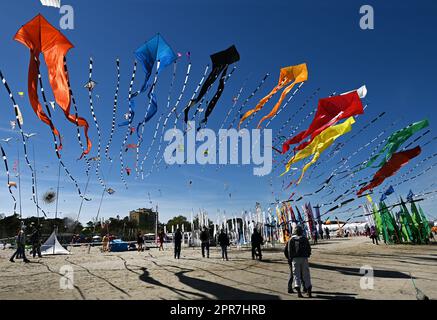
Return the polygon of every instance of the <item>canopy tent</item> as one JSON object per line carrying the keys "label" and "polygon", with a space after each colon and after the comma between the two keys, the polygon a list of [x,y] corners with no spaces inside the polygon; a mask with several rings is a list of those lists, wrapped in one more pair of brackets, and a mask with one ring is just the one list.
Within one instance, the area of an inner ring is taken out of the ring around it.
{"label": "canopy tent", "polygon": [[63,247],[59,242],[56,236],[56,234],[54,230],[47,240],[41,247],[41,254],[44,255],[53,255],[70,254],[70,252]]}

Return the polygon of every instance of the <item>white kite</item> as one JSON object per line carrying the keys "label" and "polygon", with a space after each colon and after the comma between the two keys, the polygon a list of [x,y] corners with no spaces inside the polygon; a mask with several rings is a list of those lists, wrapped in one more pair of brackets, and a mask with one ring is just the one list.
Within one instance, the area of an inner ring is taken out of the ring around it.
{"label": "white kite", "polygon": [[39,1],[43,4],[41,5],[52,7],[60,8],[61,4],[61,0],[41,0]]}

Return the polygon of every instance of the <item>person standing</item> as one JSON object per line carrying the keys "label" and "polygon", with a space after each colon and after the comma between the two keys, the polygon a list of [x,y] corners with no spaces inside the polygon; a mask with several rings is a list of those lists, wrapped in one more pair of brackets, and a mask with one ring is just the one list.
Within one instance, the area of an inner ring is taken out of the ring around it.
{"label": "person standing", "polygon": [[312,287],[309,266],[308,259],[311,254],[311,247],[309,241],[303,234],[303,230],[301,226],[297,226],[295,229],[291,238],[287,243],[285,252],[291,271],[289,278],[288,288],[288,292],[292,294],[293,278],[294,280],[294,289],[298,292],[298,297],[302,298],[301,287],[303,285],[310,299],[312,296]]}
{"label": "person standing", "polygon": [[257,228],[254,228],[254,229],[253,233],[251,237],[252,253],[252,259],[254,260],[257,255],[260,261],[261,259],[262,261],[262,257],[261,244],[262,246],[264,242],[263,238],[260,233],[259,233]]}
{"label": "person standing", "polygon": [[312,233],[313,241],[313,245],[319,244],[318,243],[318,232],[316,227],[315,226]]}
{"label": "person standing", "polygon": [[320,239],[323,240],[324,238],[324,233],[322,224],[320,224],[319,227],[319,231]]}
{"label": "person standing", "polygon": [[143,251],[144,251],[143,247],[144,243],[144,238],[142,234],[142,232],[138,232],[137,236],[137,240],[138,252]]}
{"label": "person standing", "polygon": [[209,253],[210,237],[209,230],[205,227],[204,226],[203,230],[200,235],[201,245],[202,256],[204,259],[205,255],[205,249],[207,253],[207,258],[209,258]]}
{"label": "person standing", "polygon": [[378,245],[379,245],[378,238],[378,236],[375,226],[371,226],[370,231],[370,238],[372,239],[372,243]]}
{"label": "person standing", "polygon": [[180,259],[181,248],[182,238],[182,234],[180,229],[178,228],[174,236],[174,258]]}
{"label": "person standing", "polygon": [[222,228],[218,238],[218,242],[221,248],[222,252],[222,259],[228,261],[227,248],[230,244],[229,238],[228,236]]}
{"label": "person standing", "polygon": [[163,247],[165,236],[164,232],[165,231],[161,230],[158,236],[159,244],[159,251],[164,251],[164,247]]}
{"label": "person standing", "polygon": [[105,234],[102,239],[102,252],[107,252],[108,250],[109,242],[109,238],[107,234]]}
{"label": "person standing", "polygon": [[330,231],[328,227],[325,228],[326,239],[330,239]]}
{"label": "person standing", "polygon": [[36,254],[37,254],[39,258],[42,258],[40,247],[41,247],[41,235],[38,227],[34,227],[33,231],[30,238],[32,245],[32,250],[33,258],[35,258]]}
{"label": "person standing", "polygon": [[24,231],[20,229],[18,232],[16,239],[16,242],[17,248],[15,252],[11,258],[10,257],[10,262],[15,262],[14,259],[17,255],[17,257],[20,256],[22,257],[24,262],[26,263],[31,262],[26,258],[25,254],[25,250],[26,238]]}

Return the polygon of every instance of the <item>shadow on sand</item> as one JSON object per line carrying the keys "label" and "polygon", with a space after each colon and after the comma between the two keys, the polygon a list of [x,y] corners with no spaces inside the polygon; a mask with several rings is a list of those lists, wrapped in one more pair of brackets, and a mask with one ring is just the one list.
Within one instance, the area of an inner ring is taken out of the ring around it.
{"label": "shadow on sand", "polygon": [[[347,275],[358,276],[362,276],[359,268],[355,268],[335,266],[323,265],[322,264],[310,263],[310,268],[312,268],[332,271],[336,271],[342,274]],[[410,279],[410,275],[401,272],[388,270],[382,270],[374,269],[374,275],[375,277],[395,279]]]}
{"label": "shadow on sand", "polygon": [[175,274],[181,283],[199,291],[209,294],[220,300],[225,299],[229,300],[233,299],[240,300],[279,300],[279,297],[274,295],[260,293],[256,293],[242,290],[221,284],[201,279],[193,278],[186,275],[187,271],[181,271],[176,273]]}

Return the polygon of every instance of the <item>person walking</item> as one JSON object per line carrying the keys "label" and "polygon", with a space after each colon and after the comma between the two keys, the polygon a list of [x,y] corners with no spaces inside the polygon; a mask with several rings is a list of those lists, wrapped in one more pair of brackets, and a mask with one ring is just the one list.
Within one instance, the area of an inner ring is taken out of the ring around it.
{"label": "person walking", "polygon": [[25,250],[26,238],[24,231],[20,229],[18,232],[16,239],[17,250],[16,248],[16,250],[10,259],[10,262],[15,262],[14,259],[14,258],[19,256],[22,257],[24,262],[26,263],[31,262],[26,258],[25,254]]}
{"label": "person walking", "polygon": [[311,254],[311,247],[309,241],[303,234],[303,230],[301,226],[297,226],[295,229],[291,238],[287,243],[285,250],[285,254],[288,260],[291,272],[289,277],[288,288],[288,293],[293,293],[293,278],[294,280],[294,289],[298,292],[298,297],[302,298],[301,287],[303,285],[310,299],[312,296],[312,287],[309,266],[308,259]]}
{"label": "person walking", "polygon": [[230,244],[229,238],[228,236],[223,229],[222,229],[218,237],[218,242],[221,248],[222,252],[222,259],[228,261],[227,248]]}
{"label": "person walking", "polygon": [[254,229],[253,233],[251,237],[252,253],[252,259],[255,260],[255,257],[258,256],[259,260],[262,260],[262,254],[261,245],[265,244],[263,238],[256,227]]}
{"label": "person walking", "polygon": [[379,245],[378,236],[375,226],[371,226],[370,231],[370,238],[372,239],[372,243],[378,245]]}
{"label": "person walking", "polygon": [[182,238],[182,234],[180,229],[178,228],[174,236],[174,258],[180,259],[181,248]]}
{"label": "person walking", "polygon": [[205,251],[206,249],[207,257],[208,258],[209,258],[209,254],[210,250],[209,251],[210,241],[210,235],[209,230],[205,227],[204,226],[203,230],[200,235],[201,245],[202,256],[204,259],[205,255]]}
{"label": "person walking", "polygon": [[42,258],[41,251],[40,246],[41,248],[41,235],[38,227],[34,227],[33,231],[30,238],[32,245],[32,254],[34,259],[37,254],[39,258]]}

